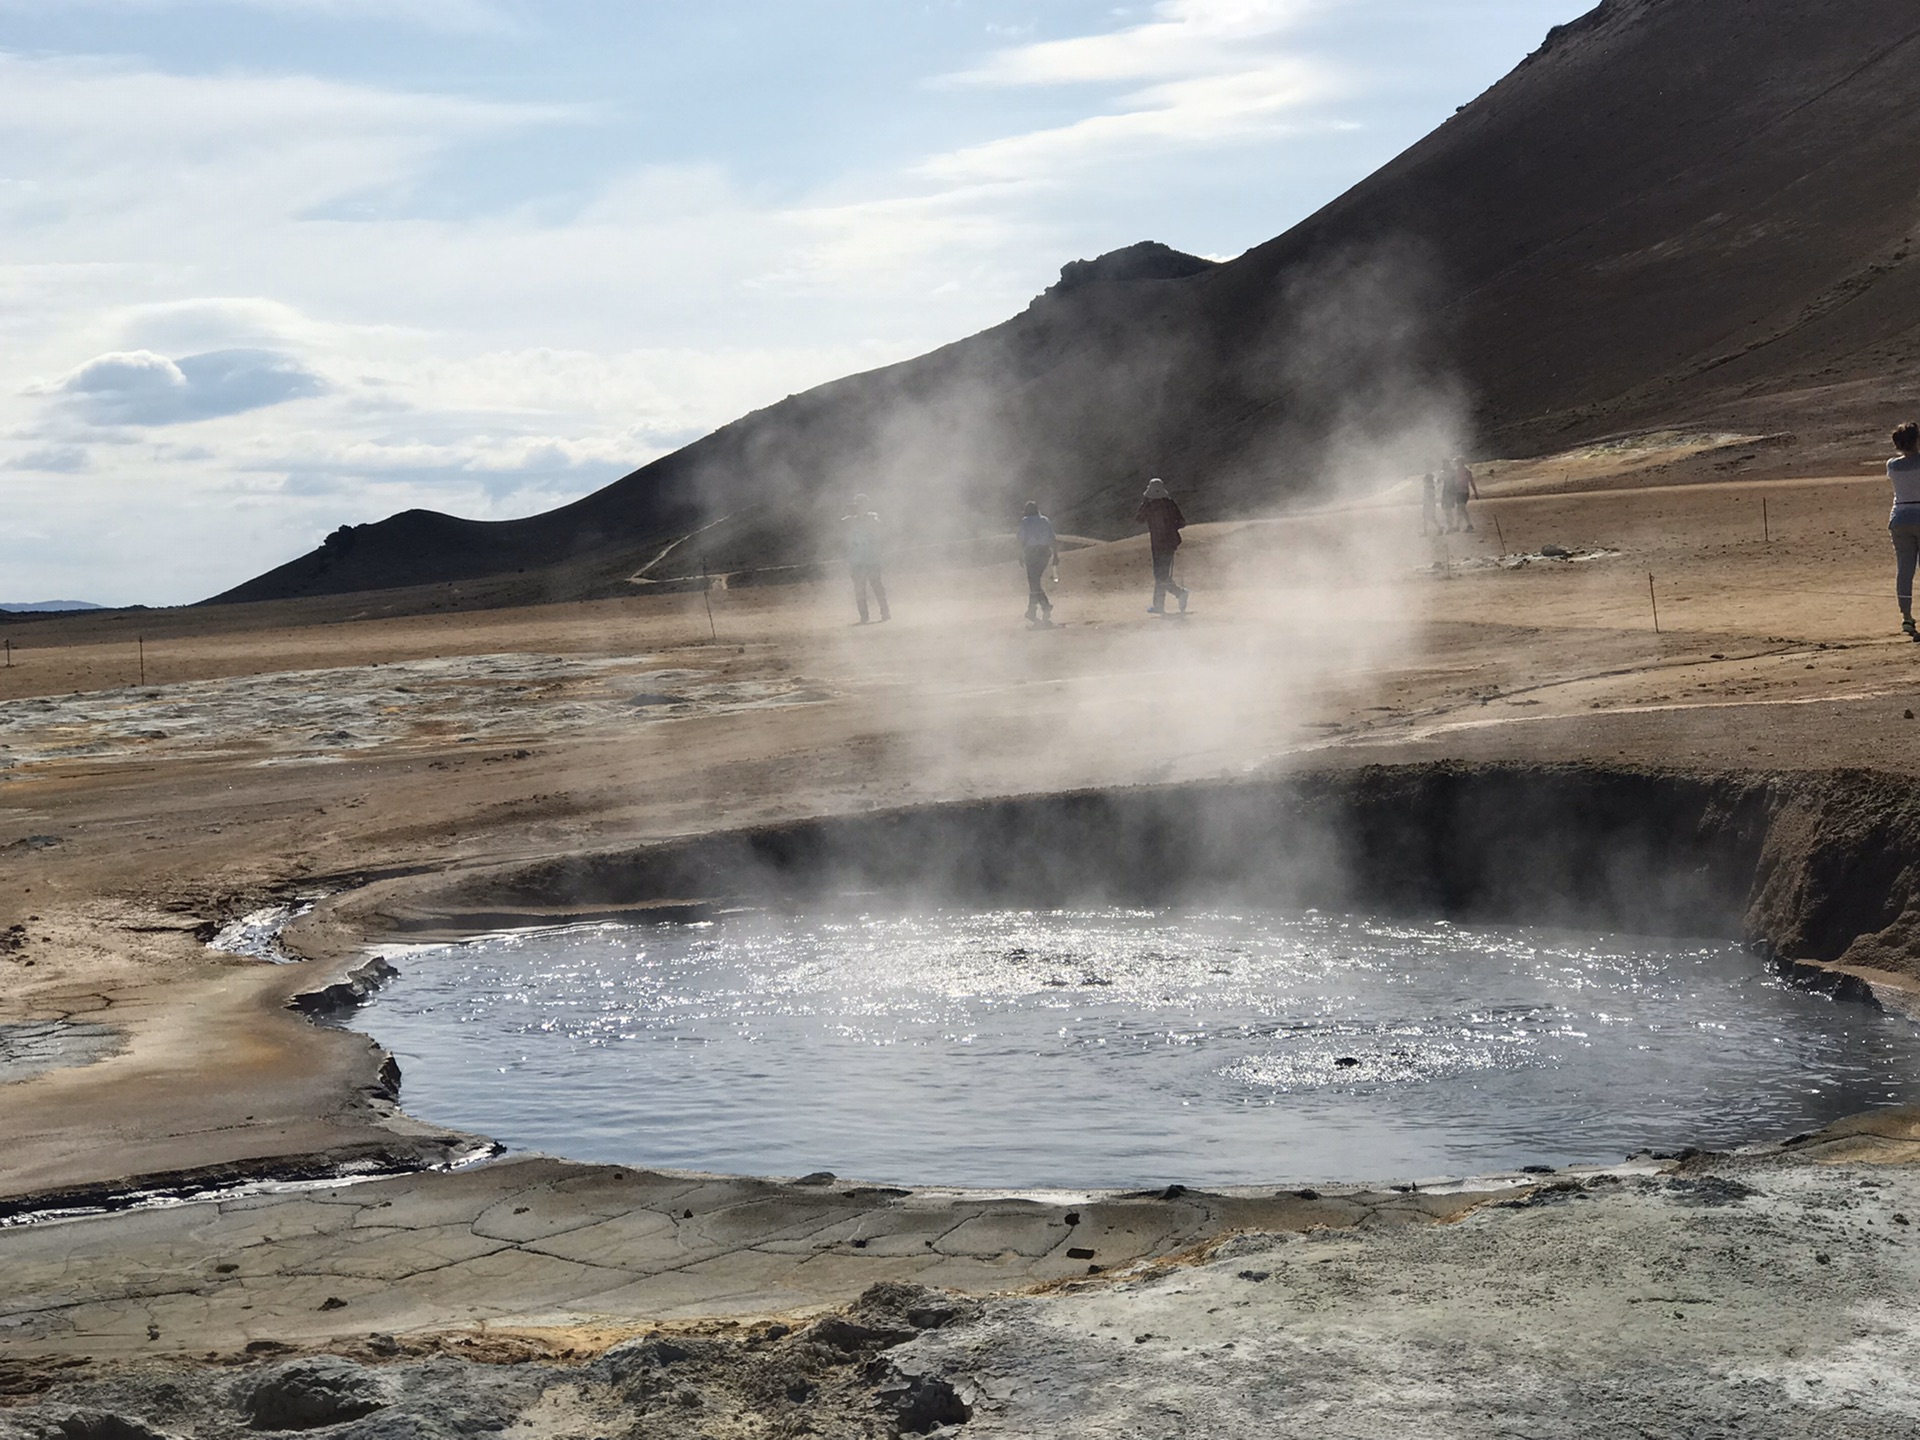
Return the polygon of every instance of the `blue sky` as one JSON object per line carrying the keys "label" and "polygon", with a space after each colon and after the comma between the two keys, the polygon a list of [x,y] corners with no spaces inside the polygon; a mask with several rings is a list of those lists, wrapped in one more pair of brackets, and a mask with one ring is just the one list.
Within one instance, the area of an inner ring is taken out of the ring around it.
{"label": "blue sky", "polygon": [[1061,264],[1147,238],[1223,258],[1274,236],[1392,157],[1510,69],[1583,0],[881,0],[0,0],[0,497],[0,601],[69,598],[157,604],[196,600],[311,547],[331,528],[419,505],[487,519],[532,513],[584,493],[748,410],[834,377],[909,356],[1005,319],[1054,279]]}

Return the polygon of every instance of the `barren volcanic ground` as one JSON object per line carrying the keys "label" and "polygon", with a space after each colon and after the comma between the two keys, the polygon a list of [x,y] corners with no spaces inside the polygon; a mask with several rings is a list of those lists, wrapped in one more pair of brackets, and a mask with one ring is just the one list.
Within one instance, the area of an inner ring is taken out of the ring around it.
{"label": "barren volcanic ground", "polygon": [[[1892,1111],[1740,1157],[1642,1158],[1603,1175],[1517,1176],[1417,1192],[1280,1190],[1009,1196],[672,1175],[522,1157],[440,1173],[477,1144],[400,1111],[371,1042],[285,1008],[356,966],[365,941],[465,923],[432,897],[487,894],[484,876],[677,837],[986,797],[1440,766],[1763,780],[1806,772],[1874,771],[1897,794],[1920,765],[1920,649],[1897,633],[1881,478],[1618,486],[1619,455],[1497,470],[1475,534],[1425,539],[1406,505],[1196,527],[1180,557],[1194,606],[1184,619],[1148,616],[1144,539],[1080,547],[1064,557],[1055,630],[1027,630],[1015,566],[892,575],[894,620],[860,628],[840,584],[713,593],[670,595],[541,608],[348,620],[337,602],[16,621],[0,688],[0,1064],[25,1077],[0,1086],[0,1207],[17,1218],[52,1204],[117,1204],[132,1189],[254,1181],[187,1202],[0,1228],[0,1435],[209,1434],[339,1423],[341,1435],[440,1435],[514,1424],[526,1435],[891,1434],[904,1429],[1043,1435],[1513,1433],[1888,1435],[1915,1430],[1920,1122]],[[207,949],[212,930],[265,905],[319,901],[285,933],[295,966]],[[1890,943],[1850,967],[1896,1001],[1920,969]],[[562,894],[527,914],[591,913]],[[386,1177],[338,1184],[343,1164]]]}

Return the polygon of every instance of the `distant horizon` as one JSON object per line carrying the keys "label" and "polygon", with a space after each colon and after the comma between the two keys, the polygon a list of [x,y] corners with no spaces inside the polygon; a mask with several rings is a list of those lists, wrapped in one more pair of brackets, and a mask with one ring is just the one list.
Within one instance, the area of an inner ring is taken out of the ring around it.
{"label": "distant horizon", "polygon": [[967,0],[910,13],[879,0],[663,0],[642,8],[592,0],[74,0],[60,7],[0,0],[0,227],[16,304],[0,316],[0,481],[14,518],[0,542],[0,571],[15,592],[100,595],[102,607],[199,601],[315,547],[329,531],[417,507],[497,521],[563,505],[783,395],[911,357],[1009,319],[1065,265],[1148,239],[1219,260],[1276,237],[1387,162],[1503,75],[1591,0],[1166,0],[1113,7],[1088,0]]}

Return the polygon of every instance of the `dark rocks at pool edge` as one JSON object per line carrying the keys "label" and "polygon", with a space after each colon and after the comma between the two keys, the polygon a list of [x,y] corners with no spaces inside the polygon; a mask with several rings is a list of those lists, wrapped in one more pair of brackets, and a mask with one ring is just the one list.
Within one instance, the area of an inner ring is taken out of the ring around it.
{"label": "dark rocks at pool edge", "polygon": [[[339,981],[314,991],[300,993],[290,998],[289,1007],[310,1015],[325,1018],[337,1017],[351,1012],[365,1002],[378,989],[400,972],[382,957],[374,956],[352,969]],[[397,1093],[399,1074],[397,1062],[393,1064],[391,1087]]]}
{"label": "dark rocks at pool edge", "polygon": [[400,1341],[383,1333],[339,1344],[360,1359],[334,1354],[288,1358],[280,1342],[256,1340],[247,1353],[99,1374],[87,1366],[51,1373],[0,1413],[0,1440],[229,1440],[260,1433],[322,1433],[360,1440],[437,1440],[444,1436],[509,1432],[536,1412],[549,1391],[594,1383],[611,1390],[620,1413],[613,1430],[636,1440],[679,1440],[706,1421],[748,1413],[840,1440],[892,1440],[968,1423],[977,1400],[963,1382],[907,1357],[906,1347],[922,1333],[972,1324],[982,1314],[979,1302],[912,1284],[887,1282],[871,1287],[851,1305],[796,1329],[778,1322],[747,1326],[723,1338],[657,1335],[626,1342],[583,1364],[524,1341],[467,1337]]}
{"label": "dark rocks at pool edge", "polygon": [[876,1395],[877,1402],[893,1410],[901,1434],[924,1434],[942,1426],[966,1424],[972,1417],[972,1408],[950,1382],[938,1377],[924,1376],[900,1376],[897,1381],[879,1390]]}
{"label": "dark rocks at pool edge", "polygon": [[140,1421],[111,1413],[78,1411],[59,1422],[58,1434],[65,1440],[174,1440],[171,1436]]}
{"label": "dark rocks at pool edge", "polygon": [[1738,1181],[1719,1176],[1708,1176],[1697,1178],[1676,1177],[1665,1180],[1664,1188],[1677,1203],[1690,1206],[1716,1208],[1740,1203],[1760,1193],[1756,1190]]}
{"label": "dark rocks at pool edge", "polygon": [[1588,1198],[1587,1188],[1577,1180],[1560,1180],[1533,1187],[1517,1198],[1498,1202],[1497,1207],[1502,1209],[1517,1210],[1533,1209]]}
{"label": "dark rocks at pool edge", "polygon": [[[708,1394],[730,1390],[762,1414],[800,1407],[818,1429],[824,1412],[842,1412],[830,1433],[850,1435],[918,1434],[971,1419],[972,1404],[949,1380],[894,1364],[887,1354],[926,1332],[970,1322],[981,1313],[978,1303],[910,1284],[884,1282],[868,1288],[848,1309],[826,1315],[797,1330],[778,1323],[755,1328],[743,1342],[689,1337],[651,1337],[617,1346],[587,1367],[590,1374],[614,1386],[641,1414],[706,1407]],[[847,1423],[857,1415],[879,1426],[862,1428]]]}
{"label": "dark rocks at pool edge", "polygon": [[324,1356],[290,1363],[264,1377],[247,1395],[243,1405],[253,1428],[264,1430],[305,1430],[329,1426],[362,1417],[392,1404],[393,1397],[389,1385],[373,1371],[344,1359]]}

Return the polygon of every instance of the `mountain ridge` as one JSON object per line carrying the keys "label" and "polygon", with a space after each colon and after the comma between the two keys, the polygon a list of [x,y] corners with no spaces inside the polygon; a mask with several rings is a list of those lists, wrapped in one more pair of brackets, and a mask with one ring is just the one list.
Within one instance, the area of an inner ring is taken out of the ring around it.
{"label": "mountain ridge", "polygon": [[1681,422],[1801,434],[1795,463],[1818,464],[1899,418],[1887,381],[1913,382],[1920,323],[1920,266],[1911,259],[1920,201],[1905,182],[1920,136],[1903,80],[1920,54],[1920,15],[1907,0],[1859,0],[1815,11],[1792,0],[1610,0],[1550,35],[1506,77],[1395,159],[1272,241],[1179,276],[1056,285],[1002,324],[896,365],[840,379],[752,413],[570,505],[518,522],[473,522],[416,510],[353,531],[215,600],[264,599],[529,572],[529,587],[554,596],[615,591],[673,540],[678,563],[724,570],[813,558],[847,494],[860,489],[931,536],[987,525],[1036,493],[1062,526],[1093,535],[1120,533],[1144,477],[1166,474],[1196,519],[1254,513],[1315,495],[1343,468],[1413,468],[1443,442],[1511,456],[1547,453],[1594,437]]}

